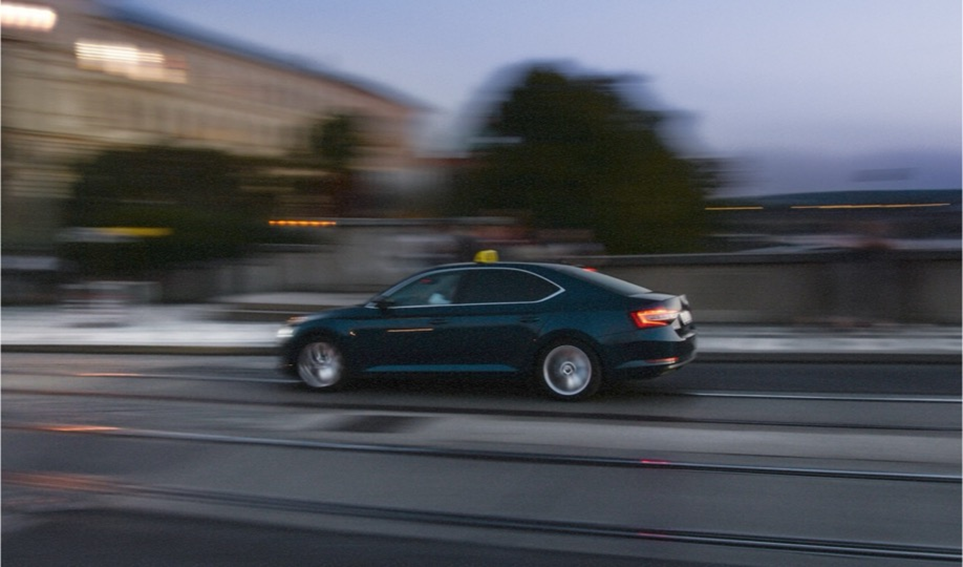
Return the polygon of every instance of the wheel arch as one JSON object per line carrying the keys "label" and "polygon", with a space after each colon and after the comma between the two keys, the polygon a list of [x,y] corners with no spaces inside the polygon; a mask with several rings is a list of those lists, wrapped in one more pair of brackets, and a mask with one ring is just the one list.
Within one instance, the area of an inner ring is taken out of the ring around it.
{"label": "wheel arch", "polygon": [[540,354],[548,347],[560,341],[569,340],[577,341],[592,349],[593,352],[603,366],[603,370],[605,370],[606,362],[599,342],[590,335],[577,329],[562,328],[553,330],[541,336],[537,339],[534,351],[535,356],[531,364],[535,365]]}
{"label": "wheel arch", "polygon": [[345,342],[339,333],[335,330],[328,327],[316,326],[301,330],[288,341],[285,346],[284,358],[287,364],[292,366],[296,364],[298,353],[303,346],[309,342],[320,339],[326,340],[336,344],[343,352],[345,348]]}

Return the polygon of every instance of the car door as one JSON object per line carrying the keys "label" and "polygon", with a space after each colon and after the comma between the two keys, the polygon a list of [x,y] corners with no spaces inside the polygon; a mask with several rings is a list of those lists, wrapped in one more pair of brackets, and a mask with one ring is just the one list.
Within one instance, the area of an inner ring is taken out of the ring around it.
{"label": "car door", "polygon": [[478,372],[515,372],[525,369],[532,357],[535,341],[544,322],[548,300],[564,291],[561,287],[543,277],[522,269],[485,266],[467,270],[460,281],[454,304],[448,314],[443,338],[453,348],[465,369]]}
{"label": "car door", "polygon": [[443,335],[447,330],[445,324],[449,319],[453,298],[462,275],[463,270],[442,270],[421,275],[390,289],[379,301],[373,301],[366,308],[379,311],[376,316],[358,322],[350,332],[354,337],[358,351],[356,355],[360,360],[362,369],[371,372],[414,372],[440,369],[457,362],[455,353],[446,347],[447,341]]}

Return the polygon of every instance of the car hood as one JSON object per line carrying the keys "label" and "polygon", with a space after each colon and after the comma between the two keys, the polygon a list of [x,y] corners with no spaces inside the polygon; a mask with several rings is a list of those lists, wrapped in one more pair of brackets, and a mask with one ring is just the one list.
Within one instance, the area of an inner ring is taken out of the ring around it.
{"label": "car hood", "polygon": [[297,326],[325,320],[351,317],[356,318],[371,310],[365,309],[363,305],[356,305],[358,306],[343,307],[327,309],[320,311],[308,313],[297,317]]}

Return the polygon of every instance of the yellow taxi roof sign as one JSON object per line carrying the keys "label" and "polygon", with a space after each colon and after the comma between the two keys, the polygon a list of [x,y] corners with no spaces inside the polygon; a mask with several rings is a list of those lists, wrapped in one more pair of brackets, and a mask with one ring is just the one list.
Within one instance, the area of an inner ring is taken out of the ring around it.
{"label": "yellow taxi roof sign", "polygon": [[473,260],[477,263],[491,263],[498,262],[498,254],[496,250],[482,250],[477,252]]}

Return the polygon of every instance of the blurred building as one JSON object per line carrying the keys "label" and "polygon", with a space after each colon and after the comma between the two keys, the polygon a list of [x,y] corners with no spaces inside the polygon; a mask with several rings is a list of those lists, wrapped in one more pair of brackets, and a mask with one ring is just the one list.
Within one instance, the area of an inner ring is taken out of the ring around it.
{"label": "blurred building", "polygon": [[[163,144],[216,149],[264,160],[266,171],[257,190],[273,191],[284,197],[298,179],[320,175],[317,171],[294,166],[282,158],[306,151],[309,128],[327,117],[342,113],[358,119],[365,143],[364,152],[356,165],[364,185],[376,193],[402,184],[415,159],[410,129],[424,107],[407,97],[370,82],[337,74],[154,16],[90,0],[44,0],[28,3],[2,2],[2,244],[5,252],[45,254],[53,247],[59,227],[59,212],[72,184],[72,164],[107,148]],[[291,207],[323,206],[323,200],[287,194]],[[313,210],[305,216],[324,216],[324,210]],[[263,179],[274,179],[266,187]]]}

